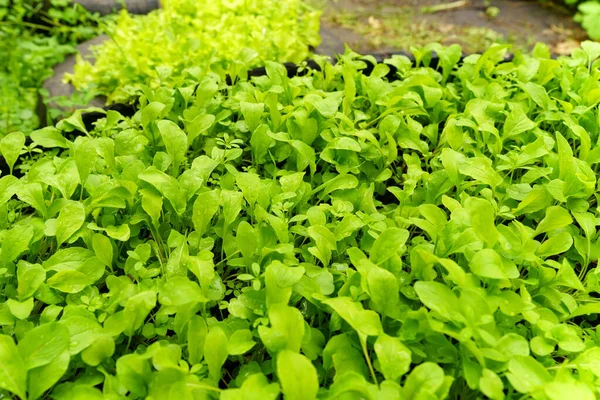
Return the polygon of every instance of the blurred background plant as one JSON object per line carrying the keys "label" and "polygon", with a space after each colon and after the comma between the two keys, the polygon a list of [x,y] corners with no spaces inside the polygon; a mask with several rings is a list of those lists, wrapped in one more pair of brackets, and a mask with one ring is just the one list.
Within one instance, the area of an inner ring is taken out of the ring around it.
{"label": "blurred background plant", "polygon": [[600,38],[600,1],[586,1],[578,5],[578,12],[575,17],[575,20],[580,23],[587,32],[590,38],[599,42]]}
{"label": "blurred background plant", "polygon": [[39,121],[37,109],[38,103],[44,94],[40,89],[44,80],[52,75],[52,67],[63,60],[66,55],[76,52],[76,44],[97,35],[99,30],[99,16],[91,14],[82,7],[67,0],[0,0],[0,74],[0,137],[14,130],[29,131],[38,127]]}
{"label": "blurred background plant", "polygon": [[222,75],[241,76],[246,69],[265,65],[267,60],[299,63],[308,58],[321,41],[319,30],[321,13],[315,10],[303,0],[274,1],[270,0],[163,0],[161,8],[142,16],[133,16],[123,10],[106,30],[111,39],[92,49],[94,59],[93,63],[79,56],[74,73],[67,78],[77,89],[85,92],[92,91],[105,95],[110,103],[127,102],[133,98],[141,85],[153,87],[183,79],[189,73],[196,77],[212,72]]}

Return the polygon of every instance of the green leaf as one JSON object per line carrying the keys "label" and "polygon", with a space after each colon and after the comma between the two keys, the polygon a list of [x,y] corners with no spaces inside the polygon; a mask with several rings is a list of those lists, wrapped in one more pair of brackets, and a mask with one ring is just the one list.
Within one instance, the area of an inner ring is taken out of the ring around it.
{"label": "green leaf", "polygon": [[363,221],[359,218],[352,214],[346,214],[343,218],[337,225],[335,229],[334,234],[337,240],[340,241],[350,236],[359,229],[365,225]]}
{"label": "green leaf", "polygon": [[259,326],[258,331],[261,340],[267,349],[272,352],[277,352],[286,349],[290,350],[294,352],[299,352],[301,347],[305,329],[303,316],[300,311],[296,309],[283,304],[274,304],[269,307],[268,312],[270,327]]}
{"label": "green leaf", "polygon": [[[28,184],[21,184],[16,187],[16,193],[19,199],[35,208],[45,219],[47,216],[47,208],[44,197],[44,194],[41,183],[30,183]],[[0,179],[0,183],[1,182],[9,177],[4,177]]]}
{"label": "green leaf", "polygon": [[228,356],[228,341],[227,337],[221,328],[214,326],[209,329],[209,331],[207,335],[204,347],[204,354],[205,360],[208,366],[209,375],[214,381],[219,381],[221,377],[221,369]]}
{"label": "green leaf", "polygon": [[76,138],[72,149],[77,169],[81,184],[84,185],[93,168],[97,154],[94,143],[90,138],[80,136]]}
{"label": "green leaf", "polygon": [[600,314],[600,303],[587,303],[576,308],[570,315],[572,318],[583,315],[596,314]]}
{"label": "green leaf", "polygon": [[59,323],[62,326],[66,327],[69,333],[70,343],[69,351],[72,356],[78,354],[93,343],[102,333],[102,328],[98,322],[95,319],[81,316],[74,316],[66,318],[62,318]]}
{"label": "green leaf", "polygon": [[112,268],[113,260],[113,248],[110,240],[104,235],[97,233],[92,236],[92,247],[97,258],[107,267]]}
{"label": "green leaf", "polygon": [[198,302],[204,298],[201,290],[197,283],[193,282],[186,277],[182,276],[174,276],[167,280],[161,288],[159,292],[159,302],[164,305],[169,306],[178,306],[193,302]]}
{"label": "green leaf", "polygon": [[58,147],[63,148],[68,148],[67,141],[63,135],[61,134],[60,130],[49,126],[50,127],[45,127],[35,131],[31,132],[30,137],[34,143],[40,146],[50,148]]}
{"label": "green leaf", "polygon": [[77,293],[81,291],[86,287],[90,285],[94,282],[89,276],[81,272],[74,270],[63,270],[65,271],[60,271],[47,280],[47,283],[50,287],[66,293]]}
{"label": "green leaf", "polygon": [[48,364],[28,370],[28,387],[29,399],[34,400],[39,398],[43,395],[45,391],[53,387],[67,371],[69,366],[70,358],[69,352],[65,351],[59,355]]}
{"label": "green leaf", "polygon": [[508,138],[520,135],[535,128],[536,124],[528,118],[524,111],[519,107],[515,107],[507,117],[504,124],[503,133],[503,137]]}
{"label": "green leaf", "polygon": [[314,149],[310,146],[303,142],[298,140],[292,140],[290,143],[293,148],[295,149],[298,154],[296,156],[296,166],[298,171],[304,171],[308,167],[310,167],[311,176],[316,173],[316,157]]}
{"label": "green leaf", "polygon": [[110,138],[102,137],[95,140],[97,154],[101,157],[110,169],[114,170],[116,169],[115,150],[115,144],[114,140]]}
{"label": "green leaf", "polygon": [[316,360],[320,358],[323,353],[323,348],[325,344],[325,338],[323,334],[319,329],[315,328],[311,328],[309,329],[305,329],[304,335],[302,341],[302,345],[301,350],[308,358],[312,360]]}
{"label": "green leaf", "polygon": [[197,315],[193,315],[188,324],[187,335],[189,358],[190,363],[193,365],[200,362],[204,354],[204,349],[206,337],[208,332],[208,328],[204,319]]}
{"label": "green leaf", "polygon": [[380,234],[371,247],[370,256],[371,260],[376,264],[381,264],[401,250],[402,246],[404,246],[409,237],[409,233],[406,229],[392,228],[388,228]]}
{"label": "green leaf", "polygon": [[445,375],[443,369],[435,363],[429,362],[425,362],[413,369],[406,380],[403,390],[404,398],[410,399],[415,398],[440,398],[434,394],[445,384]]}
{"label": "green leaf", "polygon": [[277,373],[285,400],[311,400],[316,398],[319,386],[317,371],[309,359],[302,355],[293,352],[289,350],[283,350],[277,354]]}
{"label": "green leaf", "polygon": [[247,329],[242,329],[234,332],[230,337],[228,343],[228,355],[242,355],[246,353],[252,349],[256,344],[252,339],[252,333]]}
{"label": "green leaf", "polygon": [[540,107],[544,110],[549,110],[553,104],[545,88],[542,86],[532,82],[528,82],[521,85],[522,90],[529,95],[534,102]]}
{"label": "green leaf", "polygon": [[544,367],[544,366],[530,356],[514,356],[509,362],[506,376],[514,388],[516,390],[521,393],[530,393],[552,381],[552,377]]}
{"label": "green leaf", "polygon": [[16,131],[4,136],[0,142],[0,151],[10,169],[12,175],[13,168],[20,155],[23,148],[25,144],[25,136],[22,132]]}
{"label": "green leaf", "polygon": [[219,193],[213,190],[199,194],[195,202],[194,203],[192,220],[196,231],[201,238],[206,232],[212,218],[220,208],[221,203]]}
{"label": "green leaf", "polygon": [[497,344],[496,349],[502,353],[509,356],[519,355],[524,356],[529,356],[529,345],[527,340],[522,336],[518,334],[514,333],[508,333],[499,340]]}
{"label": "green leaf", "polygon": [[41,325],[34,328],[28,332],[18,344],[18,350],[21,357],[27,370],[47,365],[61,354],[69,349],[69,331],[62,325],[55,322]]}
{"label": "green leaf", "polygon": [[568,211],[562,207],[558,206],[551,206],[546,209],[545,216],[542,220],[538,225],[536,229],[536,235],[538,234],[565,227],[572,223],[572,219]]}
{"label": "green leaf", "polygon": [[555,350],[556,344],[554,341],[545,338],[540,336],[535,336],[530,342],[530,346],[533,353],[539,356],[547,356]]}
{"label": "green leaf", "polygon": [[174,177],[178,174],[180,165],[184,161],[188,146],[188,139],[185,133],[180,129],[178,125],[171,121],[167,120],[162,120],[157,122],[157,126],[166,148],[167,153],[173,159],[172,174]]}
{"label": "green leaf", "polygon": [[472,272],[481,277],[495,279],[515,279],[521,275],[512,260],[504,259],[495,251],[491,249],[484,249],[476,252],[469,264]]}
{"label": "green leaf", "polygon": [[409,370],[412,358],[410,349],[409,349],[401,342],[399,338],[394,337],[383,334],[378,337],[375,343],[374,347],[381,371],[386,379],[394,381],[408,372]]}
{"label": "green leaf", "polygon": [[[339,175],[331,179],[322,185],[323,186],[324,194],[329,194],[335,191],[340,190],[355,189],[358,185],[358,179],[353,175]],[[322,187],[316,188],[318,189]]]}
{"label": "green leaf", "polygon": [[125,323],[122,327],[124,332],[127,336],[132,337],[137,330],[141,328],[146,318],[156,305],[157,295],[153,290],[146,290],[135,295],[127,299],[123,313]]}
{"label": "green leaf", "polygon": [[[82,118],[82,110],[76,110],[72,115],[67,118],[60,120],[57,126],[60,129],[67,132],[71,132],[76,130],[81,132],[87,134],[89,133],[84,124]],[[95,111],[99,111],[103,113],[105,111],[97,108],[96,107]]]}
{"label": "green leaf", "polygon": [[252,208],[260,196],[261,182],[259,175],[252,173],[238,173],[236,177],[236,183],[242,192],[245,199]]}
{"label": "green leaf", "polygon": [[443,319],[450,320],[461,320],[462,318],[458,313],[459,308],[458,299],[451,289],[441,283],[435,282],[418,281],[414,285],[415,291],[423,304],[440,315]]}
{"label": "green leaf", "polygon": [[68,270],[75,270],[83,264],[89,259],[94,256],[94,253],[87,249],[80,247],[70,247],[59,250],[50,257],[50,258],[43,262],[43,267],[47,270],[59,271]]}
{"label": "green leaf", "polygon": [[368,285],[370,296],[373,302],[373,309],[384,316],[395,318],[399,316],[400,305],[399,286],[397,279],[392,273],[378,266],[374,266],[368,269],[366,280]]}
{"label": "green leaf", "polygon": [[544,387],[545,393],[550,400],[560,400],[570,398],[581,400],[594,400],[596,397],[591,388],[586,383],[574,380],[570,382],[553,382],[549,383]]}
{"label": "green leaf", "polygon": [[292,286],[300,280],[305,273],[305,269],[302,267],[290,267],[276,260],[267,266],[265,273],[266,297],[266,303],[268,307],[274,304],[287,304],[292,294]]}
{"label": "green leaf", "polygon": [[519,204],[515,211],[515,215],[529,214],[544,209],[550,205],[553,199],[545,186],[538,185],[533,188]]}
{"label": "green leaf", "polygon": [[316,225],[308,227],[307,232],[310,237],[315,243],[316,247],[309,248],[309,250],[314,256],[320,260],[324,267],[329,266],[333,252],[337,249],[335,236],[328,228],[322,225]]}
{"label": "green leaf", "polygon": [[588,349],[582,353],[571,363],[579,369],[586,370],[592,372],[596,377],[600,377],[600,347],[593,347]]}
{"label": "green leaf", "polygon": [[139,179],[149,183],[157,189],[164,197],[168,199],[170,203],[178,215],[183,215],[187,207],[187,199],[186,194],[177,180],[171,176],[164,173],[153,166],[149,167],[138,175]]}
{"label": "green leaf", "polygon": [[488,158],[482,157],[467,158],[464,163],[459,164],[459,171],[463,174],[469,176],[475,180],[493,187],[499,186],[505,180],[496,172],[492,166],[492,162]]}
{"label": "green leaf", "polygon": [[17,275],[18,283],[17,292],[21,301],[33,295],[35,292],[44,282],[46,278],[46,272],[40,264],[31,264],[21,259],[17,265]]}
{"label": "green leaf", "polygon": [[141,202],[143,210],[150,216],[152,223],[156,228],[159,224],[159,220],[163,206],[163,201],[161,196],[153,190],[141,189],[140,192],[142,196],[142,200]]}
{"label": "green leaf", "polygon": [[56,237],[59,247],[75,234],[82,226],[86,217],[86,212],[83,204],[75,201],[71,201],[64,206],[61,210],[56,221]]}
{"label": "green leaf", "polygon": [[154,122],[159,119],[163,113],[166,107],[164,104],[157,102],[152,101],[145,106],[141,111],[141,118],[142,126],[145,130],[152,122]]}
{"label": "green leaf", "polygon": [[471,217],[471,226],[479,238],[487,244],[487,246],[492,247],[498,240],[499,234],[494,222],[496,217],[494,208],[492,206],[487,200],[471,197],[465,202],[465,208],[467,208]]}
{"label": "green leaf", "polygon": [[221,193],[221,204],[223,209],[224,225],[224,230],[226,230],[235,220],[241,211],[242,209],[243,193],[235,191],[223,190]]}
{"label": "green leaf", "polygon": [[[597,42],[587,40],[582,42],[581,47],[584,52],[588,57],[588,61],[591,62],[596,61],[600,54],[600,47]],[[587,2],[583,2],[579,7],[579,11],[580,11],[586,14],[598,14],[600,11],[597,4],[593,3]],[[597,39],[597,37],[592,37],[593,40]],[[591,4],[595,4],[595,8],[593,5]]]}
{"label": "green leaf", "polygon": [[189,144],[192,144],[195,138],[201,135],[206,135],[208,130],[214,123],[216,119],[214,115],[210,114],[200,114],[193,119],[186,127],[188,134],[188,140]]}
{"label": "green leaf", "polygon": [[566,252],[573,244],[573,239],[571,234],[567,232],[563,232],[551,237],[540,245],[536,250],[536,254],[541,257],[546,257]]}
{"label": "green leaf", "polygon": [[125,224],[117,226],[110,225],[105,228],[105,231],[109,237],[124,242],[128,241],[130,237],[130,230],[129,225]]}
{"label": "green leaf", "polygon": [[376,312],[369,310],[364,310],[361,304],[347,297],[338,297],[333,299],[322,300],[322,302],[330,307],[356,331],[360,334],[366,336],[379,336],[383,331],[379,316]]}
{"label": "green leaf", "polygon": [[9,336],[0,333],[0,388],[8,391],[24,399],[26,398],[26,387],[27,371],[26,366],[19,353],[13,339]]}
{"label": "green leaf", "polygon": [[258,240],[257,235],[253,228],[250,224],[245,221],[241,221],[237,228],[236,239],[236,243],[240,251],[244,257],[249,258],[253,257],[257,253],[258,249]]}
{"label": "green leaf", "polygon": [[3,265],[7,265],[17,259],[21,254],[29,249],[29,245],[34,235],[34,230],[32,226],[15,226],[14,228],[4,231],[5,235],[4,239],[0,248],[0,259]]}
{"label": "green leaf", "polygon": [[6,301],[6,305],[10,311],[12,315],[21,320],[25,319],[29,317],[32,311],[34,306],[34,302],[32,296],[26,300],[20,302],[13,299],[9,299]]}
{"label": "green leaf", "polygon": [[110,358],[114,354],[115,348],[115,343],[112,337],[105,335],[97,335],[94,340],[89,347],[85,348],[81,353],[81,358],[86,364],[94,367],[97,366],[106,359]]}
{"label": "green leaf", "polygon": [[490,370],[484,367],[481,377],[479,381],[479,386],[481,390],[485,395],[491,399],[496,400],[500,400],[504,399],[504,387],[503,383],[501,379],[497,374]]}
{"label": "green leaf", "polygon": [[[7,175],[0,178],[0,204],[6,203],[16,192],[20,199],[20,195],[18,193],[20,188],[27,185],[20,184],[22,183],[18,179],[11,175]],[[40,186],[39,184],[36,186]]]}
{"label": "green leaf", "polygon": [[447,47],[441,46],[435,50],[440,59],[441,66],[442,66],[444,82],[448,78],[456,64],[459,62],[462,56],[462,51],[460,45],[456,44],[453,44]]}
{"label": "green leaf", "polygon": [[253,158],[257,163],[264,163],[267,158],[267,155],[271,147],[274,146],[275,141],[269,136],[269,130],[268,125],[260,124],[257,129],[252,132],[252,136],[250,141],[252,150]]}
{"label": "green leaf", "polygon": [[252,132],[258,127],[261,118],[264,111],[264,103],[250,103],[242,101],[240,104],[241,111],[243,115],[249,130]]}
{"label": "green leaf", "polygon": [[586,237],[590,238],[590,239],[594,237],[596,233],[596,219],[594,215],[590,213],[582,213],[574,212],[573,215],[575,219],[584,232]]}
{"label": "green leaf", "polygon": [[279,397],[280,391],[278,383],[270,383],[262,373],[256,373],[247,377],[243,382],[242,386],[238,389],[228,389],[220,393],[220,400],[275,400]]}
{"label": "green leaf", "polygon": [[144,397],[146,394],[146,389],[151,377],[151,373],[150,364],[147,358],[149,358],[138,354],[126,354],[118,359],[116,363],[116,372],[119,383],[124,389],[129,391],[131,396],[140,397]]}

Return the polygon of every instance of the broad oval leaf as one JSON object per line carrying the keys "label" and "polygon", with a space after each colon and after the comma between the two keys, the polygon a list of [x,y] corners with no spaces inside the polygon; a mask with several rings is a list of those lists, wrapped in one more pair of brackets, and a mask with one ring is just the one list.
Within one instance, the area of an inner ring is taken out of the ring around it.
{"label": "broad oval leaf", "polygon": [[282,389],[284,395],[287,400],[312,400],[316,398],[319,386],[317,371],[309,359],[302,355],[288,350],[283,350],[277,354],[277,373]]}
{"label": "broad oval leaf", "polygon": [[27,370],[47,365],[61,354],[69,349],[70,340],[67,328],[60,324],[55,322],[51,322],[34,328],[28,332],[18,344],[19,353]]}
{"label": "broad oval leaf", "polygon": [[18,396],[23,399],[26,398],[27,376],[27,371],[26,366],[12,338],[8,335],[0,334],[0,388],[8,391]]}

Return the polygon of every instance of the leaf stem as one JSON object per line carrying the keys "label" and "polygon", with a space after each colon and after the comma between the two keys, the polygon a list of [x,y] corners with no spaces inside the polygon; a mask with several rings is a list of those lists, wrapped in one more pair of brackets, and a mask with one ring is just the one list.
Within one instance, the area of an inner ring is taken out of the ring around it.
{"label": "leaf stem", "polygon": [[374,383],[378,386],[378,382],[376,376],[368,351],[367,347],[366,338],[359,334],[360,341],[364,356],[368,365],[369,370]]}

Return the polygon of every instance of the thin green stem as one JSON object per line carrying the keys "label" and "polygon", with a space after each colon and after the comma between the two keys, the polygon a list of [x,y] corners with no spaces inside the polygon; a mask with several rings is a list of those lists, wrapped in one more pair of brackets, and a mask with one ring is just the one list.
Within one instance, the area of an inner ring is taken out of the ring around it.
{"label": "thin green stem", "polygon": [[364,356],[368,365],[373,382],[377,385],[378,385],[377,377],[376,376],[370,357],[368,353],[367,345],[366,341],[366,337],[364,338],[359,334],[361,346],[363,351]]}

